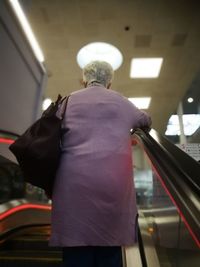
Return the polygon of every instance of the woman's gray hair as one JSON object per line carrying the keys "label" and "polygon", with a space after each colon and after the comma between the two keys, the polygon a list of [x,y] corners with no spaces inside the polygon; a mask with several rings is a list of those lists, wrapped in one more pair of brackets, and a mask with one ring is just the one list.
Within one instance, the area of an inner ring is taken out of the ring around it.
{"label": "woman's gray hair", "polygon": [[100,84],[105,86],[106,87],[111,83],[113,79],[114,73],[112,66],[108,63],[103,61],[92,61],[83,68],[83,81],[87,83],[87,85],[93,83],[91,82],[95,82],[100,83]]}

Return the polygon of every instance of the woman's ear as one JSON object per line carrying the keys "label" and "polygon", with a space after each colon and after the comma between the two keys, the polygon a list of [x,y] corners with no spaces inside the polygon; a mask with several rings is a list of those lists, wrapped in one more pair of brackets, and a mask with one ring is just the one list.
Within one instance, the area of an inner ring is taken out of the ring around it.
{"label": "woman's ear", "polygon": [[107,89],[110,89],[111,88],[111,84],[110,82],[107,86]]}
{"label": "woman's ear", "polygon": [[87,85],[87,82],[86,82],[82,79],[79,80],[82,87],[83,85],[86,89]]}

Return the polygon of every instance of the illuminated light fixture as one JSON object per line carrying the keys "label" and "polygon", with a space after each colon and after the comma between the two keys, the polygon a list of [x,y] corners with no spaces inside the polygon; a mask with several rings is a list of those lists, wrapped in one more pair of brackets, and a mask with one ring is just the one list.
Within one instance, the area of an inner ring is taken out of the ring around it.
{"label": "illuminated light fixture", "polygon": [[163,58],[133,58],[131,61],[130,77],[133,78],[157,78],[159,75],[163,60]]}
{"label": "illuminated light fixture", "polygon": [[132,102],[137,108],[142,109],[148,109],[151,101],[151,97],[137,97],[135,98],[128,98],[128,100]]}
{"label": "illuminated light fixture", "polygon": [[9,0],[10,3],[21,25],[25,34],[26,34],[28,40],[32,48],[35,55],[40,62],[44,62],[44,58],[43,54],[35,37],[32,30],[30,25],[20,5],[18,0]]}
{"label": "illuminated light fixture", "polygon": [[[183,116],[183,120],[184,132],[186,136],[191,136],[200,126],[200,114],[184,114]],[[179,124],[178,115],[172,115],[169,120],[168,122],[167,129],[165,133],[165,135],[171,136],[180,135],[180,129]]]}
{"label": "illuminated light fixture", "polygon": [[53,101],[49,98],[47,98],[43,101],[42,108],[43,112],[45,110],[49,107],[52,102]]}
{"label": "illuminated light fixture", "polygon": [[148,227],[148,231],[151,235],[154,231],[153,227]]}
{"label": "illuminated light fixture", "polygon": [[187,99],[188,102],[191,103],[195,100],[194,99],[190,97],[190,98]]}
{"label": "illuminated light fixture", "polygon": [[110,44],[103,42],[93,42],[95,43],[90,43],[80,49],[77,55],[77,59],[78,65],[82,68],[83,68],[89,63],[94,60],[105,61],[109,63],[110,63],[114,70],[117,70],[121,65],[123,61],[123,57],[120,51],[114,46]]}

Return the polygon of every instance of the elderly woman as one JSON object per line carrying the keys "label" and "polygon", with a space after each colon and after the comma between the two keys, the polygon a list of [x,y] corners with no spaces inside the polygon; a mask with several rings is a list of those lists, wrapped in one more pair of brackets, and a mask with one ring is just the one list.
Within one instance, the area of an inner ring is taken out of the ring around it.
{"label": "elderly woman", "polygon": [[50,245],[63,247],[63,266],[70,267],[122,267],[121,246],[132,246],[137,241],[137,212],[132,170],[132,159],[130,129],[150,127],[151,121],[148,115],[138,109],[124,97],[110,88],[113,77],[113,68],[106,62],[95,61],[88,64],[83,70],[83,79],[85,88],[72,93],[69,99],[63,123],[62,153],[54,188],[52,203],[52,234],[50,240]]}

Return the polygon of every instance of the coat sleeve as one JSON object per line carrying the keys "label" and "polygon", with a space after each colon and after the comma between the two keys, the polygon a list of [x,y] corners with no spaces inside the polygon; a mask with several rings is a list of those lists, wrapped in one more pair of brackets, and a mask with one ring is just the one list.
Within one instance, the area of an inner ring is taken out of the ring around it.
{"label": "coat sleeve", "polygon": [[128,102],[132,124],[133,130],[137,129],[135,128],[140,128],[144,130],[150,130],[152,122],[151,117],[145,112],[139,109],[133,104],[128,100],[127,100]]}

